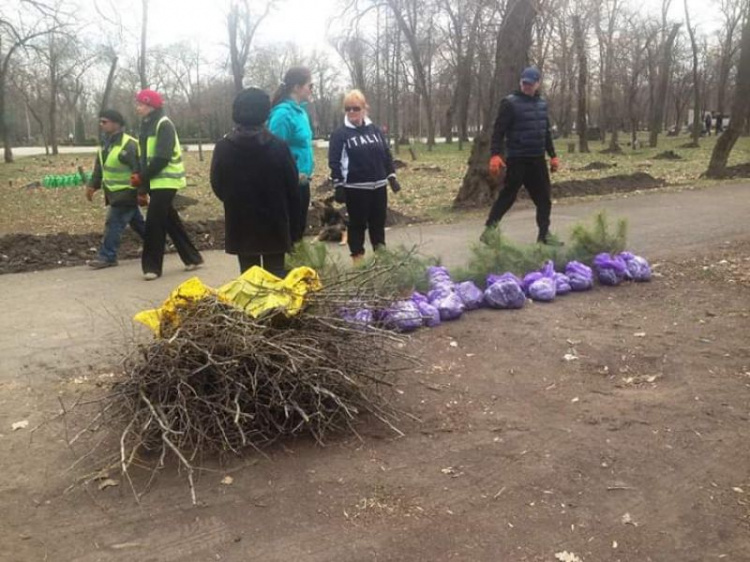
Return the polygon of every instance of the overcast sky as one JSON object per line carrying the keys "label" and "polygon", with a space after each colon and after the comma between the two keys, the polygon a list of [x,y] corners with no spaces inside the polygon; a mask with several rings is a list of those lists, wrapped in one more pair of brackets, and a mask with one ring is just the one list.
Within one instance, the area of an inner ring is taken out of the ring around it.
{"label": "overcast sky", "polygon": [[[158,28],[158,32],[151,35],[156,40],[163,36],[165,42],[200,37],[205,49],[225,43],[225,17],[228,0],[150,0],[152,16],[149,26],[152,30]],[[326,47],[330,19],[340,11],[338,0],[283,0],[261,27],[259,39],[262,43],[293,42],[307,49]],[[688,0],[694,25],[698,24],[699,30],[705,34],[716,27],[716,11],[711,0]],[[660,18],[661,0],[625,0],[642,8],[647,13]],[[682,21],[684,17],[683,0],[673,0],[670,12],[674,20]],[[139,4],[132,0],[127,0],[118,5],[132,7],[137,16]],[[262,0],[250,0],[255,6],[261,5]]]}

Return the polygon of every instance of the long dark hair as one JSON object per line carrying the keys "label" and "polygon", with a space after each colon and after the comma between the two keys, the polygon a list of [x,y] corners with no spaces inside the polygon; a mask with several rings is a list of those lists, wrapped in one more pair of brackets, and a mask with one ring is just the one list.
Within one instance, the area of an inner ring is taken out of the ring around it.
{"label": "long dark hair", "polygon": [[272,96],[272,106],[276,105],[285,99],[289,97],[295,86],[301,86],[311,81],[312,77],[311,71],[305,67],[300,66],[288,69],[284,76],[283,82],[279,86]]}

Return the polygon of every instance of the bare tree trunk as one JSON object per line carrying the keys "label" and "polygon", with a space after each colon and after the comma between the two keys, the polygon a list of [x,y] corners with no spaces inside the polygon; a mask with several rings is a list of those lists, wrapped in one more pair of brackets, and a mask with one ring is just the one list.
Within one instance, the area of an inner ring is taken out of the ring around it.
{"label": "bare tree trunk", "polygon": [[2,137],[4,153],[4,163],[13,163],[13,157],[12,148],[10,140],[10,133],[5,116],[5,72],[0,77],[0,136]]}
{"label": "bare tree trunk", "polygon": [[149,0],[142,0],[142,19],[140,52],[139,65],[139,74],[141,89],[145,89],[148,88],[147,72],[147,67],[146,63],[147,59],[147,30],[148,20]]}
{"label": "bare tree trunk", "polygon": [[653,100],[650,124],[649,146],[654,149],[658,144],[658,136],[663,128],[664,116],[667,94],[671,71],[672,55],[672,51],[677,34],[679,30],[680,24],[674,24],[668,36],[663,43],[661,50],[661,58],[659,71],[657,91]]}
{"label": "bare tree trunk", "polygon": [[588,110],[587,97],[588,65],[585,41],[585,36],[580,16],[576,14],[573,18],[574,41],[578,62],[578,83],[577,87],[578,91],[577,118],[576,126],[579,139],[579,152],[584,153],[590,153],[587,137],[587,114]]}
{"label": "bare tree trunk", "polygon": [[434,107],[431,89],[429,85],[429,75],[421,56],[421,50],[417,35],[416,24],[417,18],[425,15],[416,13],[404,14],[398,0],[386,0],[389,5],[399,27],[409,46],[417,89],[420,96],[424,99],[427,122],[427,147],[431,150],[435,143],[435,130]]}
{"label": "bare tree trunk", "polygon": [[56,156],[60,153],[58,147],[57,118],[58,88],[59,86],[57,73],[59,64],[58,59],[60,55],[55,44],[55,36],[51,34],[49,44],[49,89],[49,105],[48,109],[49,131],[49,140],[52,150],[52,154]]}
{"label": "bare tree trunk", "polygon": [[396,154],[400,154],[400,137],[401,137],[399,113],[400,91],[400,83],[399,76],[401,65],[401,34],[400,30],[397,26],[394,31],[395,43],[394,45],[392,70],[393,76],[393,86],[391,89],[392,126],[391,134],[394,141],[394,149]]}
{"label": "bare tree trunk", "polygon": [[109,106],[109,102],[114,84],[114,82],[116,75],[116,71],[119,58],[116,54],[114,54],[110,64],[110,68],[103,95],[100,107],[100,110],[104,110]]}
{"label": "bare tree trunk", "polygon": [[732,149],[743,130],[750,115],[750,105],[747,100],[750,99],[750,16],[745,21],[742,33],[740,58],[738,66],[736,86],[730,121],[728,126],[718,139],[712,154],[706,176],[711,177],[721,177],[725,172],[727,162]]}
{"label": "bare tree trunk", "polygon": [[495,55],[495,68],[490,110],[486,115],[481,132],[475,138],[467,170],[461,187],[453,203],[454,207],[489,205],[495,198],[500,188],[500,181],[489,176],[487,163],[489,159],[492,128],[492,120],[497,114],[501,97],[495,93],[512,91],[522,70],[528,63],[529,52],[532,42],[532,27],[537,13],[529,0],[509,0],[503,21],[498,31]]}
{"label": "bare tree trunk", "polygon": [[693,113],[692,136],[692,145],[698,148],[699,144],[700,135],[703,125],[703,121],[701,109],[698,47],[695,36],[695,32],[690,23],[690,15],[688,7],[687,0],[684,0],[684,5],[687,27],[691,43],[693,69],[693,88],[694,100]]}
{"label": "bare tree trunk", "polygon": [[452,134],[454,122],[454,117],[458,103],[459,91],[460,87],[456,87],[453,91],[450,104],[446,111],[445,117],[443,134],[446,144],[453,144],[453,136]]}

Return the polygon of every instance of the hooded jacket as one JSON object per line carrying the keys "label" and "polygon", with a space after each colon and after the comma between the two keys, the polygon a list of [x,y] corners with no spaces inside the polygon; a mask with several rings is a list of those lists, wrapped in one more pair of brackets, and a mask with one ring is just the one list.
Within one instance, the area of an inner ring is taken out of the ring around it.
{"label": "hooded jacket", "polygon": [[343,185],[348,188],[365,189],[376,189],[386,185],[388,177],[395,174],[394,166],[390,149],[379,128],[366,118],[361,126],[357,127],[345,118],[344,125],[336,130],[331,136],[328,155],[331,175],[334,185]]}
{"label": "hooded jacket", "polygon": [[298,239],[300,227],[300,191],[298,185],[298,174],[294,159],[285,143],[265,129],[239,127],[216,143],[212,158],[210,180],[213,191],[224,204],[225,212],[225,251],[231,254],[252,255],[285,253],[291,249],[292,240]]}
{"label": "hooded jacket", "polygon": [[268,130],[286,142],[295,160],[299,173],[311,177],[314,169],[312,141],[312,131],[305,104],[300,104],[290,98],[286,98],[272,108],[268,122]]}

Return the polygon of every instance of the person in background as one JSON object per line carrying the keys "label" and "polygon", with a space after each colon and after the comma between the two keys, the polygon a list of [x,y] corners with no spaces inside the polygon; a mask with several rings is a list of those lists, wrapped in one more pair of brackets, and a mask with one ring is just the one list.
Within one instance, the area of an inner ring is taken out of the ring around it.
{"label": "person in background", "polygon": [[238,255],[240,273],[257,264],[282,279],[286,274],[284,259],[294,240],[300,238],[300,195],[297,166],[287,144],[269,132],[264,126],[270,111],[270,99],[262,89],[248,88],[238,94],[233,103],[233,119],[237,126],[233,131],[217,142],[212,157],[210,180],[213,191],[224,204],[225,214],[225,252]]}
{"label": "person in background", "polygon": [[268,123],[269,131],[286,142],[295,160],[299,175],[298,180],[300,195],[300,229],[293,244],[302,239],[307,227],[307,216],[310,203],[310,183],[314,169],[312,138],[312,130],[306,107],[311,99],[313,88],[311,71],[304,67],[292,67],[285,74],[283,81],[272,97],[272,107]]}
{"label": "person in background", "polygon": [[187,271],[195,270],[203,264],[203,259],[188,235],[172,203],[177,191],[186,187],[186,177],[181,148],[174,125],[164,112],[162,96],[153,90],[145,89],[136,94],[136,112],[142,119],[139,138],[140,150],[140,173],[133,176],[133,184],[141,195],[148,194],[150,199],[146,220],[142,264],[144,279],[153,280],[161,277],[167,233],[171,239]]}
{"label": "person in background", "polygon": [[507,96],[501,101],[492,136],[489,172],[491,176],[498,177],[503,167],[507,166],[505,182],[490,212],[480,239],[485,243],[490,232],[494,229],[515,201],[521,186],[525,187],[536,207],[536,220],[538,228],[537,243],[559,245],[549,234],[551,207],[551,185],[544,152],[550,156],[550,172],[556,172],[560,164],[555,152],[548,118],[547,103],[540,95],[541,73],[536,67],[527,67],[521,74],[519,90]]}
{"label": "person in background", "polygon": [[704,123],[706,134],[707,136],[711,136],[712,121],[712,117],[710,112],[705,113]]}
{"label": "person in background", "polygon": [[[128,224],[143,239],[145,232],[145,223],[139,208],[139,199],[136,189],[131,186],[131,176],[139,172],[138,142],[123,130],[125,123],[122,113],[108,108],[99,114],[99,126],[102,133],[102,142],[96,158],[92,175],[85,192],[88,201],[93,201],[94,194],[100,189],[103,189],[105,202],[108,208],[103,239],[97,258],[88,262],[89,267],[97,270],[118,265],[117,257],[123,231]],[[140,201],[144,205],[147,199],[141,196]]]}
{"label": "person in background", "polygon": [[344,98],[344,123],[331,136],[328,155],[329,166],[338,202],[345,202],[349,218],[348,231],[348,243],[351,256],[356,265],[365,254],[364,242],[366,229],[369,233],[370,241],[374,250],[385,246],[385,227],[387,208],[387,183],[396,194],[401,189],[397,180],[390,149],[381,131],[367,116],[367,102],[362,92],[355,89],[347,93]]}

